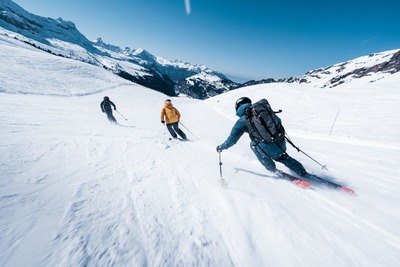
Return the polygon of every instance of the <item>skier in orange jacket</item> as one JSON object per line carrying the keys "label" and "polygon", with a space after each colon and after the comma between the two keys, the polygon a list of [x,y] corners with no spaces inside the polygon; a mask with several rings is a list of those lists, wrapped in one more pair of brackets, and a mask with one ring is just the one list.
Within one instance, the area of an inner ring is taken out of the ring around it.
{"label": "skier in orange jacket", "polygon": [[166,124],[166,126],[172,137],[176,139],[178,134],[182,139],[187,140],[186,134],[179,128],[179,122],[181,115],[177,109],[173,106],[170,99],[166,99],[168,100],[165,100],[164,106],[161,111],[161,123]]}

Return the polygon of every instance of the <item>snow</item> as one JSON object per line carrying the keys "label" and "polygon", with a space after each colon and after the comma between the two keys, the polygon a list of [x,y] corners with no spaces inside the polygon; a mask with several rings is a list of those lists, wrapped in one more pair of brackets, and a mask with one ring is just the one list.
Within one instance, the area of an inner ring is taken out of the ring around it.
{"label": "snow", "polygon": [[[172,98],[172,102],[182,114],[182,128],[191,140],[187,142],[171,141],[160,121],[160,111],[166,96],[160,93],[126,81],[98,67],[44,53],[4,36],[0,40],[0,266],[375,266],[396,267],[400,261],[400,166],[400,139],[399,74],[390,75],[371,84],[355,82],[329,89],[317,89],[307,85],[291,84],[271,84],[246,87],[202,101],[185,98]],[[282,109],[280,116],[293,142],[310,155],[328,166],[329,171],[324,171],[311,160],[288,145],[288,153],[300,161],[309,171],[353,188],[358,194],[352,197],[318,186],[311,190],[304,190],[285,181],[276,179],[262,167],[250,150],[248,136],[243,136],[236,146],[222,153],[223,176],[229,182],[226,188],[220,187],[218,157],[215,147],[224,141],[235,121],[234,101],[242,95],[254,99],[267,98],[274,109]],[[127,120],[113,113],[122,126],[110,125],[98,106],[107,94]]]}

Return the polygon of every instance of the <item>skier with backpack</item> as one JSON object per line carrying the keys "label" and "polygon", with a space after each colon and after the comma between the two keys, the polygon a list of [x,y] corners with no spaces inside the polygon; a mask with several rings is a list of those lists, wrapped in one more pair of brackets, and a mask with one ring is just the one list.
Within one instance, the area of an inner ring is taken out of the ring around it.
{"label": "skier with backpack", "polygon": [[110,100],[108,96],[105,96],[103,100],[100,105],[102,112],[107,114],[107,117],[110,122],[114,124],[117,124],[117,122],[114,116],[113,115],[112,110],[112,106],[115,111],[116,109],[116,107],[114,103]]}
{"label": "skier with backpack", "polygon": [[170,99],[166,99],[168,100],[165,100],[164,106],[161,111],[161,122],[162,124],[166,124],[166,126],[169,132],[174,139],[178,139],[178,134],[183,140],[187,140],[186,134],[179,128],[179,122],[181,115],[179,111],[172,104]]}
{"label": "skier with backpack", "polygon": [[301,176],[305,176],[308,174],[302,164],[290,156],[286,153],[285,130],[280,119],[271,108],[267,100],[263,99],[253,104],[251,100],[247,97],[241,97],[235,103],[236,114],[239,118],[233,127],[229,136],[225,142],[217,147],[217,152],[227,149],[236,144],[244,133],[248,133],[251,140],[250,147],[261,163],[266,169],[272,172],[278,172],[274,161],[281,162],[287,167],[295,173]]}

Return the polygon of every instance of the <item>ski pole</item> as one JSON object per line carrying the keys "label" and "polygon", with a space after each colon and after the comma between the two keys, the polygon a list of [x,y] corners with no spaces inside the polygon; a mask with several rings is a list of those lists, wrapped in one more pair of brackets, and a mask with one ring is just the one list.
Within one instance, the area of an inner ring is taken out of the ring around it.
{"label": "ski pole", "polygon": [[228,185],[227,181],[223,178],[222,173],[222,166],[221,155],[221,151],[218,151],[219,155],[219,160],[220,176],[220,182],[222,186],[226,186]]}
{"label": "ski pole", "polygon": [[285,139],[296,149],[297,149],[298,152],[301,152],[315,162],[323,168],[321,169],[325,169],[328,170],[326,165],[323,165],[307,154],[299,148],[296,145],[295,147],[294,143],[290,140],[291,139],[285,136]]}
{"label": "ski pole", "polygon": [[219,160],[220,174],[220,178],[223,179],[222,174],[222,164],[223,164],[221,160],[221,151],[217,152],[219,153]]}
{"label": "ski pole", "polygon": [[179,122],[185,129],[189,131],[192,135],[198,139],[200,139],[192,132],[184,125],[180,122]]}
{"label": "ski pole", "polygon": [[122,117],[127,121],[128,119],[123,116],[118,110],[114,110],[118,113],[120,113],[118,114]]}

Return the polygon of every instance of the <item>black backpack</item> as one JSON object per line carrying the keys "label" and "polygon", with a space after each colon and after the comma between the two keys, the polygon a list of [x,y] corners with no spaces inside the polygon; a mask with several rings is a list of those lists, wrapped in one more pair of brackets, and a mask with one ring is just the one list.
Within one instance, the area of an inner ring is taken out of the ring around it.
{"label": "black backpack", "polygon": [[284,138],[285,134],[285,130],[282,124],[281,119],[275,114],[282,111],[274,112],[266,99],[262,99],[255,103],[250,106],[245,112],[246,118],[245,124],[249,132],[250,137],[258,142],[262,142],[267,143],[276,141]]}

